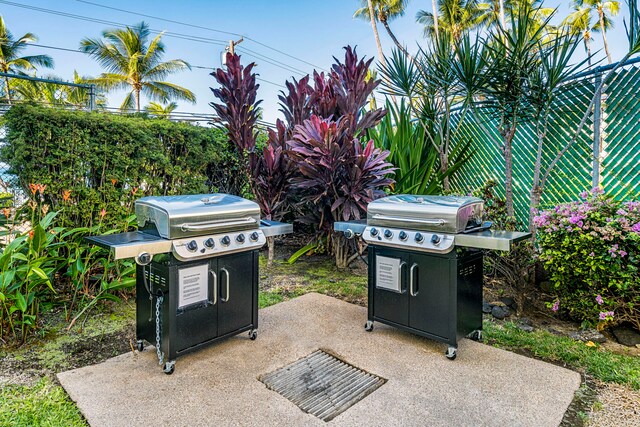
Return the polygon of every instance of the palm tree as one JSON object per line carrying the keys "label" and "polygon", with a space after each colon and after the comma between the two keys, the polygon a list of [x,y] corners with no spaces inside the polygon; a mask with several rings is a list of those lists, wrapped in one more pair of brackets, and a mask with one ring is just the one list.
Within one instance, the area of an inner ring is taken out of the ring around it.
{"label": "palm tree", "polygon": [[591,67],[591,43],[592,39],[591,32],[595,30],[595,27],[592,22],[592,18],[589,7],[581,7],[575,4],[574,5],[574,11],[563,21],[563,25],[567,27],[571,34],[578,35],[582,38],[589,65]]}
{"label": "palm tree", "polygon": [[376,22],[375,13],[373,5],[373,0],[366,0],[367,2],[368,16],[371,24],[378,53],[379,60],[382,65],[385,60],[379,35]]}
{"label": "palm tree", "polygon": [[399,49],[406,54],[408,54],[405,48],[397,39],[395,35],[391,30],[389,26],[388,21],[404,15],[409,0],[361,0],[362,7],[354,12],[354,17],[370,20],[378,21],[383,24],[388,34],[398,48]]}
{"label": "palm tree", "polygon": [[171,102],[165,106],[159,103],[154,102],[150,102],[148,106],[145,107],[145,112],[156,117],[161,118],[168,119],[173,111],[177,109],[178,104],[175,102]]}
{"label": "palm tree", "polygon": [[[0,14],[0,71],[4,73],[24,74],[24,71],[31,70],[35,70],[37,65],[50,68],[53,67],[53,59],[47,55],[19,56],[26,47],[29,43],[37,42],[37,37],[31,33],[25,33],[22,37],[15,39],[7,27],[2,16]],[[6,75],[4,79],[7,101],[11,105],[11,97],[9,79]]]}
{"label": "palm tree", "polygon": [[599,0],[573,0],[575,7],[581,9],[586,9],[590,12],[595,11],[598,18],[598,23],[593,27],[593,31],[602,33],[602,35],[605,52],[607,56],[608,62],[610,65],[612,62],[612,58],[609,49],[606,34],[608,30],[612,29],[614,25],[613,21],[613,17],[617,16],[620,10],[619,2],[614,0],[605,1]]}
{"label": "palm tree", "polygon": [[81,50],[97,60],[107,71],[96,78],[87,81],[105,90],[131,89],[120,106],[121,110],[132,109],[134,105],[137,112],[141,112],[141,93],[152,100],[168,102],[174,99],[180,99],[194,103],[196,98],[192,92],[185,88],[162,80],[170,74],[191,68],[188,63],[180,59],[175,59],[164,62],[161,61],[164,51],[164,44],[160,41],[163,33],[159,34],[148,43],[150,32],[148,25],[143,22],[135,26],[122,29],[113,29],[105,30],[102,34],[102,39],[84,38],[79,45]]}
{"label": "palm tree", "polygon": [[436,18],[433,13],[425,10],[419,10],[416,15],[416,21],[424,26],[424,33],[426,37],[436,38],[435,30],[436,22],[438,23],[439,31],[449,33],[453,41],[459,40],[463,33],[477,26],[482,15],[482,12],[478,5],[477,0],[444,0],[439,2],[438,9],[438,15]]}

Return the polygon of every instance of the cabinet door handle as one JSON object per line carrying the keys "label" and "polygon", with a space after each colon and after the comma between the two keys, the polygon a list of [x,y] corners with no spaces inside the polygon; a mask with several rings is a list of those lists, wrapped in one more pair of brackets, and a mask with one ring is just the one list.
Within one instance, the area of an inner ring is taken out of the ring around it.
{"label": "cabinet door handle", "polygon": [[410,278],[410,289],[409,291],[411,296],[415,297],[418,293],[415,289],[414,271],[418,268],[418,264],[414,263],[411,267],[409,272]]}
{"label": "cabinet door handle", "polygon": [[213,282],[213,303],[211,304],[215,305],[217,302],[218,287],[217,286],[217,276],[214,270],[209,270],[210,275],[212,276]]}
{"label": "cabinet door handle", "polygon": [[228,302],[230,298],[230,296],[229,291],[230,293],[229,284],[230,279],[229,276],[230,276],[229,271],[225,268],[221,268],[220,270],[221,274],[223,271],[225,274],[225,286],[226,290],[225,297],[223,299],[221,295],[221,301],[224,302]]}

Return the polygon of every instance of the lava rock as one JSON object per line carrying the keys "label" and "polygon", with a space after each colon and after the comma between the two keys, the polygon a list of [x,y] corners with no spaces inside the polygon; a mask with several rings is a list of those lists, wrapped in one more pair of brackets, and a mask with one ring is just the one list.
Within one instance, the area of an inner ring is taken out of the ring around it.
{"label": "lava rock", "polygon": [[516,308],[516,302],[514,298],[512,297],[501,297],[500,300],[502,302],[507,306],[511,308]]}
{"label": "lava rock", "polygon": [[612,328],[612,332],[615,337],[619,343],[628,346],[633,347],[640,344],[640,333],[639,333],[633,329],[626,326],[617,326]]}
{"label": "lava rock", "polygon": [[523,331],[528,332],[532,332],[535,330],[533,326],[525,324],[520,324],[517,324],[517,328]]}
{"label": "lava rock", "polygon": [[483,313],[487,313],[487,314],[492,312],[492,308],[495,306],[491,304],[484,301],[483,302],[482,309]]}
{"label": "lava rock", "polygon": [[494,317],[498,319],[503,319],[507,317],[511,314],[511,311],[506,307],[498,306],[494,306],[491,312]]}
{"label": "lava rock", "polygon": [[546,329],[548,330],[547,331],[552,334],[558,336],[560,336],[565,335],[562,332],[554,328],[550,327]]}
{"label": "lava rock", "polygon": [[518,323],[525,325],[532,326],[533,324],[532,320],[526,317],[521,317],[520,319],[519,317]]}
{"label": "lava rock", "polygon": [[570,333],[569,337],[575,340],[586,342],[591,341],[597,343],[603,343],[607,341],[606,337],[595,329],[589,329],[585,330],[582,330]]}

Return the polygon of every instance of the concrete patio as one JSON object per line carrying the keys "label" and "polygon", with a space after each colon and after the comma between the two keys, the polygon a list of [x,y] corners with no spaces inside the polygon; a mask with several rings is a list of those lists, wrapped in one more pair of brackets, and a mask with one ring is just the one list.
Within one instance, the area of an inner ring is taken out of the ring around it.
{"label": "concrete patio", "polygon": [[[579,373],[468,340],[462,340],[456,361],[444,358],[444,345],[378,324],[372,333],[364,332],[367,309],[319,294],[307,295],[261,310],[259,337],[253,342],[244,334],[178,359],[175,374],[168,376],[161,372],[153,346],[138,354],[126,353],[100,364],[60,373],[58,379],[92,426],[126,426],[152,424],[166,426],[291,426],[295,425],[378,426],[558,426],[580,383]],[[257,378],[309,354],[318,349],[325,349],[351,364],[388,380],[385,384],[328,423],[303,412],[287,399],[268,389]]]}

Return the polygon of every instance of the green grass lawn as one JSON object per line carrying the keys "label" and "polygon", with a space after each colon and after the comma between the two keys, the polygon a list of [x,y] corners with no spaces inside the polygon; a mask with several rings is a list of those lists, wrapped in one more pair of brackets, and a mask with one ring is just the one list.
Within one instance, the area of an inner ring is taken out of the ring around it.
{"label": "green grass lawn", "polygon": [[500,348],[520,352],[524,349],[531,353],[534,357],[553,362],[562,362],[574,369],[585,372],[595,378],[605,382],[612,382],[627,385],[635,389],[640,389],[640,358],[612,353],[597,345],[590,346],[583,342],[562,336],[558,336],[543,330],[537,330],[533,332],[526,332],[519,329],[514,323],[508,322],[501,324],[486,320],[483,325],[485,342]]}
{"label": "green grass lawn", "polygon": [[48,427],[72,427],[88,425],[75,405],[60,386],[55,385],[48,379],[42,378],[37,384],[31,387],[26,386],[4,385],[0,391],[0,426],[29,427],[33,426]]}

